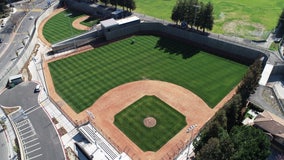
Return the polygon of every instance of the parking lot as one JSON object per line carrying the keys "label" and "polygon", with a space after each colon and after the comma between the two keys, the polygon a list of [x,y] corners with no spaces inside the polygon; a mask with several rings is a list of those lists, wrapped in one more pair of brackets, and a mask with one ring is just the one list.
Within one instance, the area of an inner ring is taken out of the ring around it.
{"label": "parking lot", "polygon": [[14,119],[15,124],[19,133],[19,142],[23,144],[24,149],[27,159],[34,160],[65,160],[63,149],[61,145],[60,140],[53,125],[48,116],[39,104],[38,99],[39,92],[34,92],[37,85],[37,83],[31,82],[23,82],[13,87],[15,88],[5,90],[0,96],[0,104],[4,106],[21,106],[22,110]]}
{"label": "parking lot", "polygon": [[29,119],[25,119],[21,121],[16,123],[15,123],[21,139],[27,159],[32,160],[38,160],[42,159],[42,155],[43,156],[39,140],[38,136],[35,131]]}

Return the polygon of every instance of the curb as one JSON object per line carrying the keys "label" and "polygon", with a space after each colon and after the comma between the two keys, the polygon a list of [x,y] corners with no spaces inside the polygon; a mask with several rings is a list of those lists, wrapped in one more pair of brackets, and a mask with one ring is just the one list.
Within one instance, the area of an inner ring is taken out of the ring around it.
{"label": "curb", "polygon": [[[39,98],[40,100],[40,95],[38,98],[38,102],[41,107],[48,117],[50,121],[51,122],[53,127],[54,127],[56,133],[60,141],[61,147],[64,154],[62,155],[64,155],[64,159],[67,159],[66,154],[65,148],[63,147],[64,145],[61,139],[61,136],[59,134],[57,129],[55,125],[52,121],[51,117],[47,111],[46,112],[45,106],[44,106],[41,104]],[[48,95],[47,94],[47,99],[49,99]],[[53,104],[52,102],[51,104]]]}

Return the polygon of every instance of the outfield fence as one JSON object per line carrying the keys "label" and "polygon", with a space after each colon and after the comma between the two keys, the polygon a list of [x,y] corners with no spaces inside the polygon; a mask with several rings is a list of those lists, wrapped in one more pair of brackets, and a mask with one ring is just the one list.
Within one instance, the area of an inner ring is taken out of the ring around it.
{"label": "outfield fence", "polygon": [[[272,52],[268,50],[265,48],[257,46],[257,42],[256,42],[252,40],[241,38],[235,35],[228,35],[230,36],[225,35],[207,32],[205,32],[205,37],[206,36],[222,41],[229,42],[250,48],[256,50],[260,51],[267,55],[267,56],[272,53]],[[142,14],[137,13],[133,13],[133,15],[137,16],[142,20],[140,21],[151,22],[157,22],[166,26],[170,26],[186,31],[200,34],[204,34],[202,31],[195,30],[190,28],[184,29],[180,29],[182,28],[178,25],[172,22],[166,20],[153,17]],[[271,33],[270,31],[269,33]]]}

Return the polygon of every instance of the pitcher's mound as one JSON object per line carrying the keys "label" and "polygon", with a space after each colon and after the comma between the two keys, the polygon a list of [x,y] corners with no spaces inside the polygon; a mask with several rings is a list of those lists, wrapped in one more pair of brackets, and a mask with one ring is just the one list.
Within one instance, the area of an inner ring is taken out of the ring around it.
{"label": "pitcher's mound", "polygon": [[153,117],[146,117],[143,121],[144,125],[149,128],[151,128],[155,126],[156,124],[156,119]]}

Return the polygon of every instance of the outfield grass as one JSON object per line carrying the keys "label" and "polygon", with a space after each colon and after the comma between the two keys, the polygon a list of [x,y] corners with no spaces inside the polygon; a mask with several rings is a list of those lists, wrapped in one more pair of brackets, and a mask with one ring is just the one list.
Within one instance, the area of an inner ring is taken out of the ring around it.
{"label": "outfield grass", "polygon": [[78,30],[72,27],[72,22],[79,17],[84,15],[82,13],[70,12],[66,10],[62,12],[61,12],[50,19],[47,22],[44,26],[43,29],[43,34],[46,40],[51,43],[53,44],[54,43],[67,39],[80,34],[87,31]]}
{"label": "outfield grass", "polygon": [[[267,0],[238,0],[240,1],[232,0],[198,0],[206,3],[209,1],[213,3],[214,9],[215,24],[214,25],[213,32],[217,33],[237,35],[243,37],[251,37],[252,39],[256,39],[258,34],[263,34],[260,36],[264,36],[276,26],[279,16],[281,13],[283,7],[284,9],[284,4],[282,0],[275,0],[271,1]],[[176,2],[176,0],[139,0],[135,0],[137,8],[135,11],[144,14],[168,20],[170,20],[172,9]],[[261,28],[265,29],[262,32]]]}
{"label": "outfield grass", "polygon": [[[154,152],[158,150],[173,137],[183,128],[186,126],[185,116],[180,113],[156,97],[154,96],[145,96],[117,114],[115,117],[114,124],[138,146],[144,151],[154,151]],[[156,119],[156,126],[149,128],[144,125],[143,120],[148,117],[152,117]]]}
{"label": "outfield grass", "polygon": [[[204,52],[190,46],[174,40],[152,36],[133,36],[133,37],[112,43],[108,45],[97,48],[93,50],[64,59],[49,63],[50,70],[57,93],[77,112],[81,111],[92,105],[96,99],[109,90],[122,84],[129,82],[145,79],[150,79],[170,82],[184,87],[192,91],[200,97],[211,107],[213,107],[238,84],[246,71],[248,67],[244,65]],[[134,44],[131,43],[134,40]]]}

